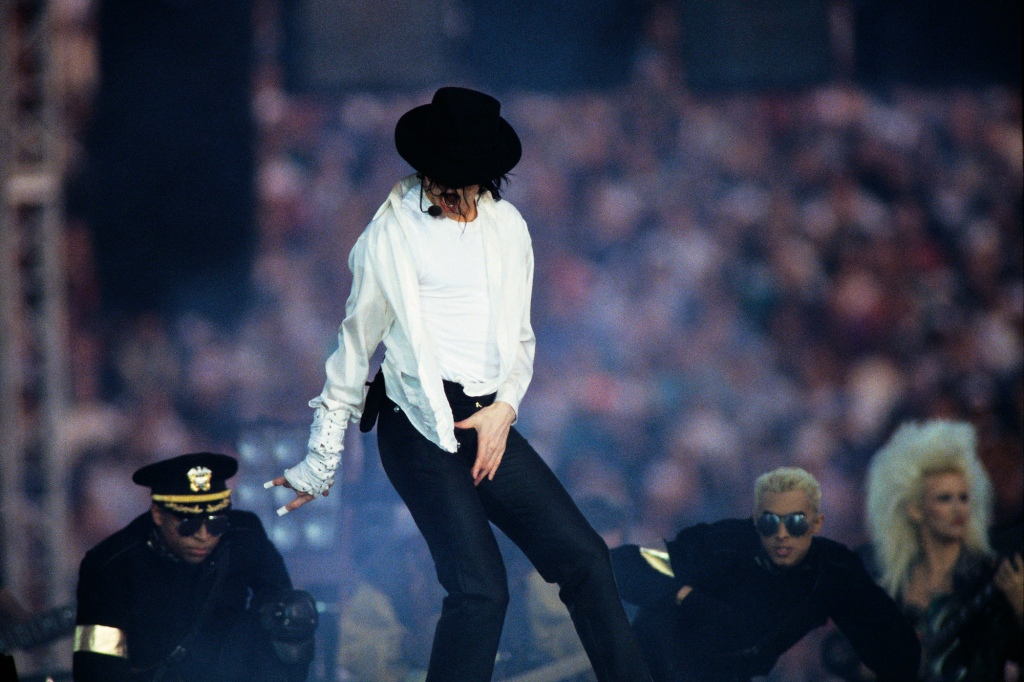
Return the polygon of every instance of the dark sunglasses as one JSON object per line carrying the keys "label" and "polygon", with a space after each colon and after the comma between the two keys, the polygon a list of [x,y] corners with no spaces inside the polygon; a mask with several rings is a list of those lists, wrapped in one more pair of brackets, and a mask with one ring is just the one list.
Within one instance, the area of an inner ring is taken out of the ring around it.
{"label": "dark sunglasses", "polygon": [[784,524],[787,531],[792,537],[800,537],[807,533],[810,528],[810,523],[805,514],[800,511],[782,516],[769,512],[763,512],[755,521],[756,529],[761,536],[768,537],[775,535],[780,524]]}
{"label": "dark sunglasses", "polygon": [[179,536],[184,537],[190,537],[196,534],[205,523],[207,531],[211,536],[218,537],[224,534],[228,529],[230,524],[229,517],[225,514],[217,515],[176,517],[180,519],[176,529]]}

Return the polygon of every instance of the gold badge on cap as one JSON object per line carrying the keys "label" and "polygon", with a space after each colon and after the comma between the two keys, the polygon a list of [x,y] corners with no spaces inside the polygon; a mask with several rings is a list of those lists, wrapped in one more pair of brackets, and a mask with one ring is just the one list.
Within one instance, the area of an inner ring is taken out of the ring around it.
{"label": "gold badge on cap", "polygon": [[193,492],[205,492],[210,490],[212,473],[210,469],[206,467],[198,466],[189,470],[187,474],[190,483],[190,487]]}

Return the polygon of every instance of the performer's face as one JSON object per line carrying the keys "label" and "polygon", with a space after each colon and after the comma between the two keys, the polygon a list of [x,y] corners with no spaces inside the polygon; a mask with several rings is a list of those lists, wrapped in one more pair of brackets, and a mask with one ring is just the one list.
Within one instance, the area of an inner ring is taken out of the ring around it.
{"label": "performer's face", "polygon": [[197,532],[189,536],[183,536],[177,531],[182,519],[154,504],[151,508],[153,519],[164,542],[174,555],[186,562],[192,564],[202,563],[213,551],[220,541],[220,536],[211,535],[204,523]]}
{"label": "performer's face", "polygon": [[965,539],[970,519],[970,491],[965,477],[960,472],[945,472],[926,476],[924,480],[924,492],[919,505],[911,505],[908,510],[911,517],[918,525],[923,533],[929,534],[936,539],[947,542],[961,542]]}
{"label": "performer's face", "polygon": [[[806,556],[810,548],[813,536],[820,532],[824,516],[813,510],[807,493],[802,490],[795,489],[779,493],[765,493],[762,501],[755,515],[755,521],[765,513],[773,514],[779,517],[780,521],[770,535],[760,535],[761,542],[771,561],[779,567],[790,567],[798,565]],[[798,536],[791,533],[781,519],[794,514],[803,514],[808,523],[805,531]]]}
{"label": "performer's face", "polygon": [[448,188],[438,183],[427,180],[427,192],[432,203],[440,207],[446,216],[474,216],[475,206],[479,191],[479,185],[470,185],[463,188]]}

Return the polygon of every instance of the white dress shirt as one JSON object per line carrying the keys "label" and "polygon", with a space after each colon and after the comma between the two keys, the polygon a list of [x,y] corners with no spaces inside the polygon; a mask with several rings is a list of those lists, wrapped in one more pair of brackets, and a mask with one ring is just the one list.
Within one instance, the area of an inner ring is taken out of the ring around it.
{"label": "white dress shirt", "polygon": [[[416,429],[432,442],[448,452],[457,451],[453,415],[445,397],[434,339],[426,331],[421,308],[420,287],[413,248],[417,242],[415,216],[402,200],[419,181],[414,174],[397,183],[351,251],[348,263],[353,273],[352,287],[346,306],[346,316],[339,329],[339,348],[326,360],[326,383],[320,396],[310,402],[310,407],[326,409],[328,422],[339,425],[362,416],[370,358],[380,341],[387,347],[382,369],[388,395],[406,414]],[[477,199],[478,218],[472,226],[479,229],[483,250],[489,316],[497,346],[498,373],[492,378],[463,384],[468,396],[496,393],[496,400],[508,403],[516,413],[532,377],[535,342],[530,316],[534,264],[532,244],[524,219],[508,201],[495,201],[486,191]]]}
{"label": "white dress shirt", "polygon": [[411,251],[418,275],[420,309],[426,333],[432,338],[442,378],[463,385],[490,381],[498,376],[500,363],[495,328],[489,304],[482,230],[488,216],[479,213],[472,222],[461,222],[445,217],[433,217],[420,207],[426,203],[417,184],[407,192],[403,200],[404,215],[409,215],[413,228],[409,233],[413,240]]}

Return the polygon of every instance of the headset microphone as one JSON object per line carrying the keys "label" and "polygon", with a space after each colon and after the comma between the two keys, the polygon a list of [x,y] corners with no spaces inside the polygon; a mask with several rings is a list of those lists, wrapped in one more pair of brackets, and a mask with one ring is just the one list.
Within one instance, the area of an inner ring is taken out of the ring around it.
{"label": "headset microphone", "polygon": [[437,217],[441,217],[442,213],[442,208],[436,205],[432,205],[428,207],[427,212],[430,216],[437,218]]}

